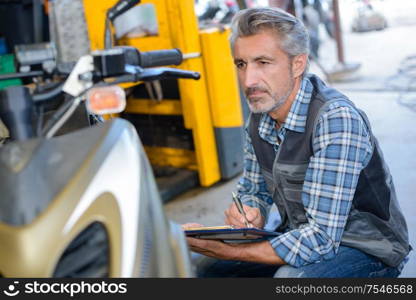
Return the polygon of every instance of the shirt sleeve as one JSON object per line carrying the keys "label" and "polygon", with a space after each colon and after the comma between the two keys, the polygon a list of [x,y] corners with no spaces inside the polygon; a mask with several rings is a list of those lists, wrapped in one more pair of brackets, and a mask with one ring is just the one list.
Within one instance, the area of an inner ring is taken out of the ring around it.
{"label": "shirt sleeve", "polygon": [[261,213],[266,221],[271,205],[273,204],[273,200],[268,191],[264,177],[261,173],[259,164],[256,158],[249,134],[246,129],[245,134],[246,140],[244,150],[244,155],[243,174],[237,185],[237,192],[243,204],[253,207],[259,208]]}
{"label": "shirt sleeve", "polygon": [[308,222],[296,229],[288,231],[269,241],[277,255],[287,263],[296,267],[332,258],[336,256],[350,210],[360,172],[368,164],[373,151],[369,133],[362,118],[356,110],[347,106],[341,106],[337,103],[333,103],[319,119],[313,140],[313,153],[306,174],[302,194],[302,200]]}

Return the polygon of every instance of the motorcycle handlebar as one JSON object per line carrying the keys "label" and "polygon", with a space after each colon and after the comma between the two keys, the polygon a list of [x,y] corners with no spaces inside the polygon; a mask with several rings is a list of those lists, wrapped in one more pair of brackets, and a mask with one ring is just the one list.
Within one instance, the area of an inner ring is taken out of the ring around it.
{"label": "motorcycle handlebar", "polygon": [[5,80],[16,79],[20,79],[32,77],[43,76],[45,72],[41,71],[32,71],[30,72],[11,73],[1,74],[0,77],[0,81]]}
{"label": "motorcycle handlebar", "polygon": [[182,52],[178,49],[171,49],[169,50],[162,50],[143,52],[139,52],[139,61],[137,65],[143,68],[156,67],[160,66],[173,65],[178,65],[182,63],[183,59]]}
{"label": "motorcycle handlebar", "polygon": [[164,66],[171,65],[178,65],[182,63],[183,59],[182,52],[178,49],[159,50],[153,51],[141,52],[137,50],[137,48],[126,46],[120,46],[115,48],[116,50],[121,48],[123,53],[125,64],[129,65],[138,66],[145,68]]}
{"label": "motorcycle handlebar", "polygon": [[170,65],[178,65],[182,62],[183,58],[182,52],[178,49],[160,50],[144,52],[140,52],[137,48],[126,46],[121,46],[116,48],[94,51],[93,53],[94,63],[94,67],[99,76],[104,77],[119,76],[124,73],[125,67],[126,65],[136,66],[142,68],[149,68]]}
{"label": "motorcycle handlebar", "polygon": [[[94,63],[97,70],[99,70],[99,78],[118,77],[115,82],[132,82],[157,80],[165,78],[185,78],[197,80],[201,75],[197,72],[168,68],[158,68],[152,69],[152,67],[157,67],[169,65],[178,65],[182,62],[183,58],[182,52],[178,49],[161,50],[141,52],[135,48],[126,46],[122,46],[111,49],[96,51],[94,57]],[[62,93],[63,82],[54,88],[45,92],[35,93],[32,96],[34,102],[39,103],[53,98]],[[10,74],[0,75],[0,80],[13,78],[24,77],[31,75],[41,75],[44,73],[39,71],[34,71],[29,74],[25,73]]]}

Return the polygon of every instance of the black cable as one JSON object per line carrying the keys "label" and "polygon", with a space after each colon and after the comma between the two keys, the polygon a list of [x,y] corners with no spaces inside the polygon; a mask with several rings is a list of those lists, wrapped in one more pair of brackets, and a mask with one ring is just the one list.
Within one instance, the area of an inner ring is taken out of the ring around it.
{"label": "black cable", "polygon": [[64,102],[48,120],[42,129],[41,135],[45,135],[55,124],[64,114],[72,105],[73,102],[75,98],[73,98]]}
{"label": "black cable", "polygon": [[62,93],[62,89],[64,85],[64,81],[63,83],[59,83],[56,87],[45,92],[37,93],[32,96],[32,98],[35,103],[49,100],[57,96],[61,93]]}
{"label": "black cable", "polygon": [[45,72],[41,71],[31,71],[29,72],[13,73],[1,74],[0,76],[0,80],[21,79],[31,77],[43,76]]}
{"label": "black cable", "polygon": [[107,49],[113,47],[114,43],[114,39],[111,28],[112,28],[112,24],[109,18],[106,18],[105,22],[104,39],[104,48]]}
{"label": "black cable", "polygon": [[38,109],[38,116],[37,123],[36,134],[37,136],[41,136],[42,132],[43,123],[44,115],[44,108],[43,106],[39,106]]}

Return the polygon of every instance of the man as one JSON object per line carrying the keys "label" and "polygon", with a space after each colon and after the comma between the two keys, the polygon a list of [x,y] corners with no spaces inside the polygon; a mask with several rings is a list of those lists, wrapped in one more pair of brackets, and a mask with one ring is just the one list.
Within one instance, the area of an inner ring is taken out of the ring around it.
{"label": "man", "polygon": [[[306,74],[308,63],[309,44],[307,32],[303,24],[293,16],[277,8],[254,8],[240,11],[233,19],[231,41],[232,51],[240,82],[245,92],[251,113],[246,129],[245,168],[237,189],[249,222],[255,227],[263,229],[271,204],[276,203],[281,219],[277,232],[281,235],[264,241],[240,244],[229,244],[218,241],[188,238],[188,242],[192,250],[216,259],[198,268],[201,276],[347,277],[395,277],[399,275],[410,250],[406,223],[398,205],[392,179],[366,117],[346,96],[327,86],[316,76]],[[234,204],[225,212],[227,224],[244,227],[244,220]],[[187,223],[184,228],[195,226]]]}

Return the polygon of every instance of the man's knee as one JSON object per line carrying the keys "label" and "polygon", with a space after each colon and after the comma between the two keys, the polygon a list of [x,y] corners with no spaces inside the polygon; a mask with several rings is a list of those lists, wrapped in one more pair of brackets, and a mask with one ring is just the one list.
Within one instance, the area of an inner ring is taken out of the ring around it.
{"label": "man's knee", "polygon": [[191,261],[193,269],[195,276],[200,277],[205,277],[204,275],[207,269],[208,269],[214,264],[218,261],[218,259],[212,258],[195,252],[191,252]]}
{"label": "man's knee", "polygon": [[274,276],[274,278],[301,278],[305,276],[305,272],[303,269],[299,268],[295,268],[289,265],[282,265],[277,271]]}

